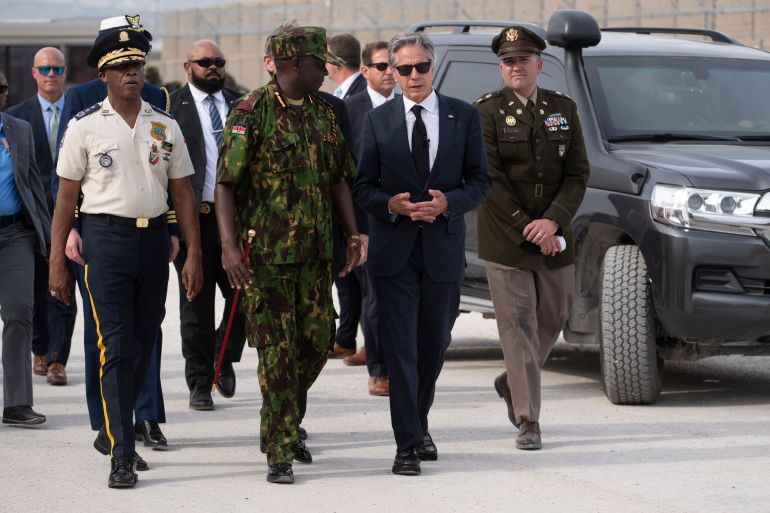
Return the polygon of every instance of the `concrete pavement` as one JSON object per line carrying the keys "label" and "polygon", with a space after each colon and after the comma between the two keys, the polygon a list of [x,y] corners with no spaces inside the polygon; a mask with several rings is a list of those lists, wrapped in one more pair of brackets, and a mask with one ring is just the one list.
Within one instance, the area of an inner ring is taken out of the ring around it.
{"label": "concrete pavement", "polygon": [[[308,444],[315,461],[310,465],[295,464],[296,485],[272,485],[265,482],[266,463],[258,448],[259,391],[256,378],[257,352],[248,348],[235,368],[239,381],[235,397],[227,400],[215,394],[215,412],[189,411],[179,339],[176,289],[171,283],[164,334],[163,383],[169,422],[162,427],[171,444],[170,451],[158,452],[138,447],[150,466],[134,490],[111,490],[106,487],[109,460],[92,449],[93,434],[88,427],[83,385],[82,336],[79,322],[68,371],[70,382],[66,387],[47,386],[44,378],[35,377],[35,409],[48,416],[48,422],[33,430],[0,426],[0,512],[72,512],[358,512],[367,511],[476,512],[767,512],[770,499],[765,477],[770,464],[770,373],[767,358],[714,358],[701,363],[676,365],[666,373],[664,394],[657,405],[646,407],[618,407],[609,403],[600,390],[597,353],[559,345],[545,372],[542,419],[544,449],[533,453],[514,449],[515,432],[491,383],[504,366],[494,350],[490,359],[449,359],[439,382],[430,428],[439,451],[439,461],[424,463],[422,477],[393,476],[390,471],[395,448],[391,432],[387,399],[367,395],[365,368],[348,368],[339,361],[330,361],[311,392],[305,426],[310,434]],[[495,323],[472,314],[461,316],[454,334],[456,348],[495,348]]]}

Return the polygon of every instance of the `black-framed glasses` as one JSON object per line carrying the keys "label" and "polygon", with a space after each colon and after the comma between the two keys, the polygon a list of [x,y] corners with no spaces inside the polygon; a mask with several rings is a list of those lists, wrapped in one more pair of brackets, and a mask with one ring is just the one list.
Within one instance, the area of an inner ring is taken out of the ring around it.
{"label": "black-framed glasses", "polygon": [[52,71],[54,75],[58,76],[63,74],[65,67],[63,66],[36,66],[35,68],[41,75],[46,76]]}
{"label": "black-framed glasses", "polygon": [[424,74],[429,72],[432,65],[432,61],[425,61],[413,65],[409,64],[401,65],[395,67],[399,75],[404,76],[410,76],[414,68],[420,74]]}
{"label": "black-framed glasses", "polygon": [[8,84],[0,84],[0,94],[4,94],[8,92],[9,86]]}
{"label": "black-framed glasses", "polygon": [[198,65],[204,68],[209,68],[212,64],[219,68],[223,68],[226,64],[226,60],[223,58],[204,58],[191,61],[190,62]]}
{"label": "black-framed glasses", "polygon": [[375,63],[367,64],[366,66],[371,68],[375,68],[377,70],[381,72],[385,72],[389,66],[389,64],[385,62],[377,62],[379,63]]}

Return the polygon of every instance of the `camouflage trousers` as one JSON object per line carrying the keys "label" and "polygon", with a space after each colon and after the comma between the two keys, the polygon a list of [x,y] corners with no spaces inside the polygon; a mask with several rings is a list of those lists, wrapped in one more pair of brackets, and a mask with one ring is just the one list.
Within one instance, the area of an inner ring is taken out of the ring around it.
{"label": "camouflage trousers", "polygon": [[245,314],[250,345],[257,347],[259,359],[258,375],[262,399],[260,430],[260,450],[267,455],[268,465],[282,462],[289,463],[293,461],[294,448],[299,439],[297,429],[304,416],[308,389],[313,384],[326,362],[328,351],[333,343],[334,323],[334,309],[331,295],[332,277],[330,260],[295,264],[256,266],[252,283],[245,291],[242,307]]}

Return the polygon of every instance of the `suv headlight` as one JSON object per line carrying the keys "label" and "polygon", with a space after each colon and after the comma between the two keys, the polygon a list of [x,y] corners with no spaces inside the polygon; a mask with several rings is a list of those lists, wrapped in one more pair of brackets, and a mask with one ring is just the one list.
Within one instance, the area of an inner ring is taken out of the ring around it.
{"label": "suv headlight", "polygon": [[658,184],[654,186],[650,204],[652,217],[660,222],[678,227],[752,236],[756,235],[752,226],[755,208],[760,199],[760,195],[733,191],[720,191]]}

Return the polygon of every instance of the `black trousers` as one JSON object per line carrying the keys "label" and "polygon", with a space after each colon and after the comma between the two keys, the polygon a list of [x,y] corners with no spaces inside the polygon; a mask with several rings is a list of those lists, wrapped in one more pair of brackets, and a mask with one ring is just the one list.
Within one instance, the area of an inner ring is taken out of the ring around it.
{"label": "black trousers", "polygon": [[[191,303],[186,298],[186,292],[181,280],[181,273],[186,257],[186,245],[182,241],[179,254],[174,263],[179,281],[180,326],[182,342],[182,351],[185,361],[185,377],[190,390],[199,387],[211,387],[213,378],[216,360],[232,303],[234,291],[231,287],[221,263],[221,250],[214,209],[208,214],[200,214],[199,218],[201,235],[203,282],[201,291]],[[235,313],[227,346],[224,361],[235,362],[240,360],[246,338],[245,333],[245,317],[238,308]],[[225,299],[225,307],[219,329],[215,328],[215,299],[217,287]]]}
{"label": "black trousers", "polygon": [[83,255],[86,262],[85,279],[96,326],[97,343],[100,353],[100,381],[106,431],[111,444],[112,456],[126,456],[134,453],[133,410],[164,315],[168,280],[169,237],[165,225],[145,229],[113,224],[84,214],[83,229]]}
{"label": "black trousers", "polygon": [[[66,366],[71,348],[71,341],[77,314],[77,302],[72,301],[67,305],[50,296],[48,284],[48,262],[40,253],[35,252],[34,304],[32,350],[35,355],[47,355],[47,363],[57,362]],[[74,263],[68,260],[67,264],[70,269],[71,274],[74,274]],[[74,293],[74,286],[70,293]]]}
{"label": "black trousers", "polygon": [[434,400],[435,384],[443,365],[445,352],[451,342],[451,332],[458,312],[460,291],[458,282],[439,283],[431,280],[425,271],[422,249],[422,237],[418,236],[405,269],[393,276],[375,278],[377,299],[380,310],[378,329],[387,364],[390,382],[390,401],[391,419],[398,450],[404,450],[415,447],[421,443],[424,434],[428,432],[428,414]]}

